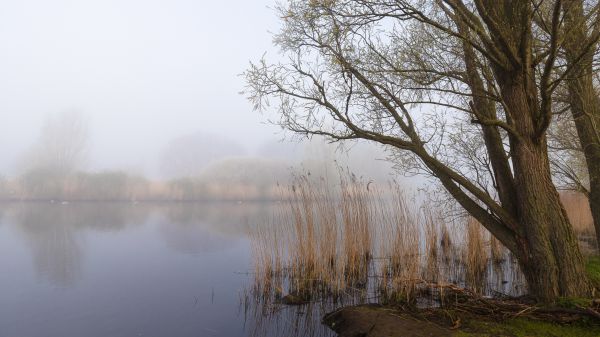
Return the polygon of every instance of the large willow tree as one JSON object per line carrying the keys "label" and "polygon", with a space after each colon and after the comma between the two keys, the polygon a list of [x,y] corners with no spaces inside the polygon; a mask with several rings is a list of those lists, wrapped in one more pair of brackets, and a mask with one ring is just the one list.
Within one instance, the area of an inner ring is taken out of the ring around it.
{"label": "large willow tree", "polygon": [[[270,101],[277,106],[280,126],[305,136],[322,135],[334,141],[363,139],[387,146],[397,164],[434,176],[455,201],[484,226],[516,256],[527,279],[530,293],[543,301],[552,301],[561,296],[588,296],[592,291],[584,270],[584,260],[551,176],[547,143],[547,131],[553,119],[555,92],[577,69],[590,47],[580,46],[566,59],[564,52],[570,1],[550,0],[324,0],[302,1],[291,0],[279,6],[282,28],[274,41],[288,58],[288,62],[268,63],[264,60],[251,66],[245,74],[248,82],[247,93],[258,109],[266,108]],[[584,19],[590,21],[596,20],[596,15],[589,15]],[[591,46],[595,37],[586,40]]]}

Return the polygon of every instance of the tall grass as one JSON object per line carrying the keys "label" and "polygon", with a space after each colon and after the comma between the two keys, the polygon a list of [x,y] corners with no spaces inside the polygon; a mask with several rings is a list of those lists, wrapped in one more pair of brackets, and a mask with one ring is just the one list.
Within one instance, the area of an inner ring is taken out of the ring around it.
{"label": "tall grass", "polygon": [[[358,293],[370,296],[381,302],[396,302],[415,303],[426,294],[439,296],[446,285],[453,284],[481,294],[508,294],[517,295],[526,291],[518,265],[508,250],[473,218],[447,220],[431,204],[410,202],[405,193],[397,182],[379,186],[365,181],[347,172],[341,172],[338,185],[306,175],[296,176],[293,185],[281,194],[286,196],[279,211],[268,226],[257,227],[251,235],[257,283],[256,289],[270,292],[267,296],[275,299],[289,293],[304,301],[316,300],[320,297],[339,299]],[[580,199],[566,199],[565,205],[570,215],[578,214],[573,205],[582,208]],[[587,223],[578,232],[590,227],[587,217],[574,219],[575,224]]]}
{"label": "tall grass", "polygon": [[[372,220],[371,208],[369,204],[370,199],[369,192],[364,183],[358,180],[355,176],[351,174],[347,176],[341,176],[340,181],[340,195],[339,207],[341,214],[341,230],[343,237],[343,248],[342,252],[344,260],[344,272],[348,279],[365,285],[367,276],[370,258],[372,257],[372,236],[371,232],[372,228],[371,224]],[[335,203],[329,205],[335,207]]]}
{"label": "tall grass", "polygon": [[584,194],[571,192],[566,192],[561,194],[561,200],[576,233],[580,235],[588,235],[593,236],[595,232],[594,231],[593,220],[588,200]]}
{"label": "tall grass", "polygon": [[467,247],[464,259],[467,267],[465,275],[466,277],[466,283],[470,285],[473,290],[477,292],[482,292],[485,283],[486,270],[489,260],[484,237],[483,228],[475,219],[469,218],[467,221]]}
{"label": "tall grass", "polygon": [[404,301],[410,302],[416,298],[417,285],[421,282],[420,247],[422,234],[417,227],[417,210],[411,208],[404,195],[397,184],[389,185],[388,198],[384,198],[385,194],[380,192],[377,204],[381,220],[383,224],[380,235],[382,243],[380,255],[384,262],[381,264],[379,273],[380,277],[378,288],[383,301],[393,302]]}

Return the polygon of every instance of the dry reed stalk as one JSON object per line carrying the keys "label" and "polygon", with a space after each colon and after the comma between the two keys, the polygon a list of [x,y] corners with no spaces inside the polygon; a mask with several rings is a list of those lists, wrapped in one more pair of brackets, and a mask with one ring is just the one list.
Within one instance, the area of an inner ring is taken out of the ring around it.
{"label": "dry reed stalk", "polygon": [[506,249],[500,242],[498,239],[497,239],[492,235],[490,235],[490,252],[492,260],[496,265],[500,264],[505,260],[504,256]]}
{"label": "dry reed stalk", "polygon": [[573,227],[575,231],[578,235],[589,236],[594,236],[595,232],[593,224],[593,220],[588,200],[585,194],[573,192],[561,193],[561,200]]}
{"label": "dry reed stalk", "polygon": [[380,274],[384,275],[380,281],[379,289],[384,300],[391,302],[401,302],[412,303],[416,298],[417,286],[420,281],[421,267],[419,249],[421,238],[419,228],[417,228],[415,212],[411,211],[402,192],[398,189],[398,185],[390,185],[391,195],[388,202],[380,202],[378,206],[380,220],[384,223],[382,231],[386,234],[382,236],[383,243],[382,248],[383,255],[387,257],[387,262],[382,265]]}
{"label": "dry reed stalk", "polygon": [[422,212],[422,216],[425,239],[425,255],[424,253],[425,261],[425,266],[423,272],[423,278],[431,282],[437,282],[439,274],[438,263],[438,243],[439,233],[436,221],[431,209],[426,205]]}
{"label": "dry reed stalk", "polygon": [[[262,292],[275,292],[275,297],[282,295],[283,278],[287,279],[288,292],[305,297],[324,296],[334,299],[351,293],[366,295],[370,268],[377,268],[378,278],[376,286],[384,300],[398,302],[413,303],[426,292],[435,296],[443,296],[439,289],[423,289],[433,284],[460,283],[465,281],[468,286],[480,293],[485,290],[485,281],[489,257],[497,259],[505,254],[502,246],[493,239],[488,239],[480,224],[473,219],[468,219],[466,231],[449,230],[449,224],[430,207],[419,208],[409,202],[397,184],[392,184],[383,189],[365,184],[350,173],[341,174],[339,189],[334,189],[325,180],[314,180],[307,175],[297,176],[289,193],[293,197],[283,204],[284,209],[271,227],[259,227],[251,236],[257,278],[263,283]],[[454,243],[464,246],[461,255]],[[356,293],[357,288],[364,289]]]}
{"label": "dry reed stalk", "polygon": [[311,186],[306,176],[300,176],[292,187],[293,199],[289,201],[289,205],[293,220],[293,229],[294,236],[290,237],[288,245],[294,262],[292,263],[291,270],[296,278],[312,279],[315,277],[317,256],[315,238],[315,220],[313,212],[313,195]]}
{"label": "dry reed stalk", "polygon": [[485,243],[482,225],[470,216],[467,221],[467,236],[466,240],[467,244],[465,262],[466,265],[465,278],[468,287],[479,293],[483,292],[485,287],[485,278],[488,259],[487,251],[485,248]]}
{"label": "dry reed stalk", "polygon": [[452,245],[453,243],[448,230],[448,227],[446,223],[442,221],[441,224],[441,232],[440,245],[442,253],[443,259],[444,261],[448,262],[450,259],[451,255],[451,251]]}
{"label": "dry reed stalk", "polygon": [[371,224],[371,211],[369,205],[369,192],[364,184],[356,179],[355,175],[349,174],[349,179],[342,175],[340,181],[340,204],[342,223],[343,252],[344,258],[346,264],[345,271],[350,283],[361,284],[366,284],[369,262],[372,255]]}
{"label": "dry reed stalk", "polygon": [[366,285],[372,246],[371,219],[369,202],[370,198],[363,184],[351,176],[342,179],[344,186],[339,196],[322,180],[317,184],[310,180],[308,174],[296,177],[290,192],[292,196],[286,204],[287,209],[278,221],[281,225],[276,228],[271,228],[272,232],[259,228],[251,237],[257,278],[265,285],[264,290],[270,290],[273,276],[283,274],[288,278],[290,291],[296,294],[307,295],[314,292],[339,293],[343,291],[349,286],[356,287],[362,285]]}
{"label": "dry reed stalk", "polygon": [[280,296],[282,291],[284,272],[283,249],[280,238],[281,232],[274,226],[257,226],[250,234],[251,249],[254,262],[254,271],[255,275],[254,292],[266,298],[270,298],[271,295]]}
{"label": "dry reed stalk", "polygon": [[305,183],[310,185],[311,191],[313,198],[313,211],[316,219],[315,224],[317,260],[315,262],[315,278],[319,280],[321,287],[333,292],[337,292],[341,291],[340,285],[343,274],[337,262],[338,254],[338,237],[340,231],[337,214],[337,206],[334,194],[324,178],[319,179],[320,186],[316,186],[306,178]]}

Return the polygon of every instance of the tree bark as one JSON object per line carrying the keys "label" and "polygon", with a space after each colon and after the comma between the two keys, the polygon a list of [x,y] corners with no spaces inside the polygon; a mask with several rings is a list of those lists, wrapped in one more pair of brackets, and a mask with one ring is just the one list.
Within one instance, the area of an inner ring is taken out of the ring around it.
{"label": "tree bark", "polygon": [[528,283],[530,293],[542,301],[552,301],[559,297],[583,297],[591,295],[591,286],[586,276],[584,259],[580,251],[577,239],[552,180],[545,136],[539,137],[538,126],[538,107],[537,96],[530,91],[535,81],[532,74],[519,70],[514,72],[504,72],[498,76],[503,98],[521,138],[511,140],[511,156],[514,173],[514,183],[518,223],[523,227],[517,234],[520,245],[516,254]]}
{"label": "tree bark", "polygon": [[[593,85],[593,54],[597,45],[586,32],[585,19],[582,1],[571,2],[565,9],[566,21],[571,32],[565,43],[568,66],[572,68],[572,73],[567,83],[569,104],[579,139],[586,161],[589,178],[589,189],[588,198],[593,218],[597,241],[600,245],[600,98]],[[588,47],[588,51],[583,49]]]}
{"label": "tree bark", "polygon": [[584,259],[580,252],[577,239],[560,201],[558,193],[552,183],[548,159],[543,149],[545,145],[529,143],[530,144],[518,144],[513,151],[513,159],[515,174],[516,197],[519,209],[519,222],[523,227],[525,237],[519,253],[521,266],[527,279],[530,292],[540,299],[547,300],[565,296],[590,296],[590,286],[585,276]]}

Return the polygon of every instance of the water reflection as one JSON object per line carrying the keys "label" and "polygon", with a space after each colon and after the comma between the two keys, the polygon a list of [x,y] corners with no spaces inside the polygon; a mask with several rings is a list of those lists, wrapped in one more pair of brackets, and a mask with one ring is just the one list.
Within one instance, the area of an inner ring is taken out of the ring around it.
{"label": "water reflection", "polygon": [[223,233],[212,232],[209,226],[205,223],[200,222],[195,224],[169,223],[161,223],[159,226],[159,231],[162,237],[169,248],[183,254],[199,255],[205,253],[212,253],[224,250],[234,245],[237,239]]}
{"label": "water reflection", "polygon": [[147,210],[122,204],[69,204],[37,203],[33,204],[3,205],[4,209],[10,213],[11,219],[22,235],[33,256],[33,264],[39,277],[58,287],[71,287],[81,277],[82,265],[85,253],[85,235],[87,230],[102,231],[119,231],[128,226],[138,225],[144,222],[148,215]]}
{"label": "water reflection", "polygon": [[250,299],[244,303],[245,307],[245,318],[248,323],[248,336],[255,337],[277,337],[281,336],[294,337],[334,337],[336,334],[320,322],[324,314],[332,311],[338,307],[324,303],[313,303],[301,306],[288,306],[281,304],[269,304],[257,299]]}
{"label": "water reflection", "polygon": [[0,336],[62,337],[69,336],[243,336],[281,336],[292,330],[305,331],[298,336],[318,336],[317,330],[328,333],[320,323],[321,312],[306,308],[278,308],[279,315],[261,316],[240,309],[240,291],[251,283],[249,244],[247,234],[250,228],[273,215],[274,204],[248,203],[179,204],[87,203],[56,204],[48,203],[0,203],[0,267]]}
{"label": "water reflection", "polygon": [[256,202],[237,203],[225,202],[220,203],[214,202],[209,202],[205,203],[175,203],[166,205],[162,205],[163,213],[166,214],[168,221],[172,223],[184,225],[195,225],[200,222],[210,227],[212,231],[217,231],[221,233],[239,237],[246,236],[248,226],[262,223],[270,219],[277,204]]}
{"label": "water reflection", "polygon": [[167,245],[172,249],[185,254],[199,254],[216,252],[226,249],[245,237],[249,227],[266,220],[272,211],[273,204],[257,203],[177,203],[162,207],[166,219],[160,223],[159,230]]}
{"label": "water reflection", "polygon": [[[147,225],[151,216],[155,215],[159,234],[169,248],[183,254],[199,254],[219,251],[231,246],[244,237],[249,224],[253,224],[263,221],[271,212],[271,205],[259,203],[236,204],[238,203],[178,204],[82,203],[60,204],[46,203],[4,204],[0,206],[0,217],[8,211],[11,223],[15,225],[32,254],[35,271],[40,278],[58,287],[71,287],[80,278],[85,254],[86,236],[89,232],[118,232],[130,227]],[[1,226],[7,221],[0,221]]]}

